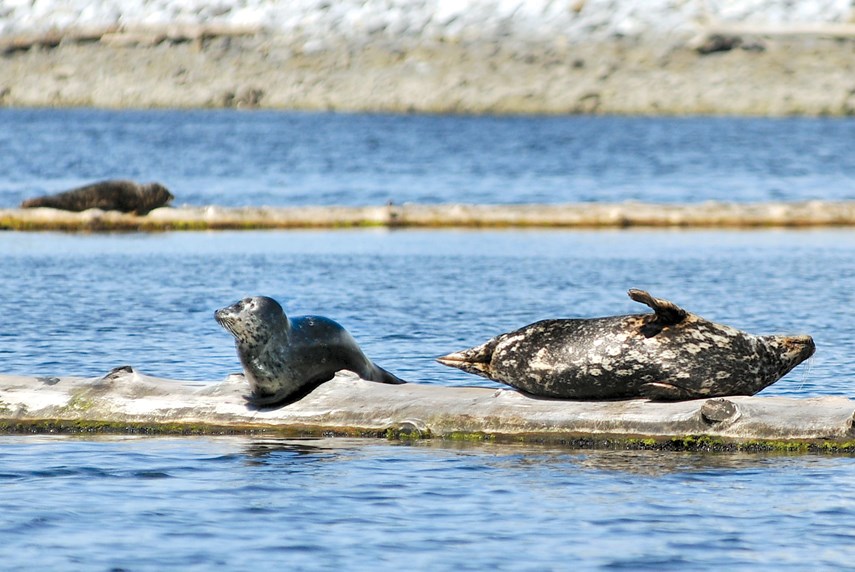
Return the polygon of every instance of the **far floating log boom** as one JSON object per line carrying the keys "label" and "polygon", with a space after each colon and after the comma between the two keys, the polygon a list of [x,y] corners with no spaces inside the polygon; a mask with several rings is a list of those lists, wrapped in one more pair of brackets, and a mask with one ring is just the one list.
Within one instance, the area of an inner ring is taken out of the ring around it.
{"label": "far floating log boom", "polygon": [[855,201],[806,201],[802,202],[737,203],[708,202],[693,204],[603,203],[505,205],[447,204],[411,204],[376,206],[226,207],[220,206],[159,208],[144,216],[94,209],[78,213],[45,208],[27,209],[0,209],[0,229],[19,230],[111,231],[120,230],[157,231],[169,230],[331,228],[374,227],[419,228],[579,228],[786,228],[855,226]]}

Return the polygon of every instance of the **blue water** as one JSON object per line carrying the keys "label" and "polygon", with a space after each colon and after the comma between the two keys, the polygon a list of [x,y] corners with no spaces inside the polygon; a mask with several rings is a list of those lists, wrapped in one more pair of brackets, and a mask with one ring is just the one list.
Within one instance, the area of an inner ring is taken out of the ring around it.
{"label": "blue water", "polygon": [[852,488],[855,459],[812,456],[723,455],[611,451],[581,451],[496,445],[458,446],[430,443],[412,446],[351,440],[283,441],[237,438],[177,439],[90,439],[0,437],[0,554],[4,569],[75,570],[303,570],[588,570],[848,570],[855,555],[855,498]]}
{"label": "blue water", "polygon": [[[849,457],[570,450],[552,447],[330,439],[77,437],[0,435],[0,568],[70,570],[346,569],[350,570],[583,569],[674,570],[843,569],[855,562],[855,462]],[[539,319],[645,312],[624,293],[630,286],[648,289],[710,319],[757,333],[810,333],[818,343],[816,356],[762,393],[787,396],[854,395],[855,368],[851,329],[855,319],[855,232],[849,229],[734,231],[393,231],[375,230],[114,234],[0,233],[0,373],[95,376],[126,363],[149,375],[213,381],[240,369],[230,336],[213,322],[212,311],[251,293],[275,296],[291,314],[319,313],[343,323],[375,361],[410,381],[430,384],[499,386],[435,363],[432,358]],[[475,118],[213,112],[0,111],[0,206],[13,206],[24,197],[111,176],[163,181],[184,202],[195,204],[373,204],[385,201],[550,202],[636,199],[645,201],[855,199],[855,121],[786,119]]]}
{"label": "blue water", "polygon": [[51,233],[0,233],[0,313],[0,359],[5,373],[99,375],[126,362],[149,374],[182,379],[217,380],[241,368],[228,334],[213,321],[213,310],[252,294],[273,295],[291,315],[320,314],[332,317],[351,331],[371,358],[409,380],[423,383],[497,385],[436,363],[434,357],[485,341],[492,336],[547,317],[588,317],[649,311],[626,296],[626,289],[639,286],[707,318],[755,333],[807,333],[814,336],[819,350],[811,360],[763,393],[773,395],[852,395],[855,362],[850,339],[855,318],[855,232],[848,230],[713,232],[625,231],[418,231],[346,230],[332,231],[163,233],[159,234],[67,235]]}
{"label": "blue water", "polygon": [[177,204],[207,205],[383,204],[387,201],[503,203],[641,200],[663,202],[855,199],[855,122],[851,119],[793,119],[546,117],[542,118],[351,115],[216,111],[0,110],[0,208],[18,205],[22,199],[111,177],[160,181],[174,192]]}

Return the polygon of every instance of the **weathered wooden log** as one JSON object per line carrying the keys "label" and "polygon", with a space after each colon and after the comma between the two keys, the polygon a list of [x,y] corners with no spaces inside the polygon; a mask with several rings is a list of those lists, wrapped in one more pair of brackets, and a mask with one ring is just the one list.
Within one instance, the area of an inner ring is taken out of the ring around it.
{"label": "weathered wooden log", "polygon": [[155,45],[165,41],[176,43],[183,42],[196,42],[218,37],[252,36],[261,32],[262,28],[258,26],[233,26],[214,23],[204,24],[185,24],[176,23],[162,26],[126,25],[110,24],[112,25],[74,27],[63,29],[51,29],[39,32],[0,36],[0,54],[7,54],[17,51],[24,51],[36,47],[53,48],[64,42],[69,44],[99,41],[105,44],[115,46],[142,45],[146,46]]}
{"label": "weathered wooden log", "polygon": [[855,38],[855,23],[847,22],[813,22],[769,24],[765,23],[735,22],[716,21],[707,23],[700,32],[705,35],[727,35],[773,37],[813,37],[839,39]]}
{"label": "weathered wooden log", "polygon": [[186,382],[155,378],[124,368],[119,368],[100,378],[61,377],[35,377],[0,375],[0,429],[7,431],[69,431],[213,433],[272,432],[291,435],[330,435],[496,439],[574,444],[719,449],[855,450],[855,401],[840,397],[798,399],[778,397],[735,397],[673,402],[652,402],[642,399],[611,401],[575,401],[534,398],[513,390],[476,387],[449,387],[419,384],[389,385],[364,381],[344,371],[300,401],[280,408],[257,409],[244,399],[249,387],[239,374],[218,382]]}
{"label": "weathered wooden log", "polygon": [[0,229],[27,230],[143,230],[264,229],[359,227],[364,226],[409,227],[491,227],[612,228],[650,227],[707,228],[814,227],[855,226],[855,201],[807,201],[802,202],[738,203],[707,202],[694,204],[604,203],[532,205],[412,204],[356,207],[338,206],[274,207],[187,207],[155,209],[145,216],[93,210],[75,213],[46,209],[0,209]]}
{"label": "weathered wooden log", "polygon": [[725,22],[717,21],[708,23],[686,44],[691,48],[703,54],[725,51],[738,47],[755,51],[765,49],[763,44],[748,39],[767,38],[771,39],[792,38],[801,38],[842,40],[855,38],[855,23],[812,22],[781,24],[773,24],[742,22]]}
{"label": "weathered wooden log", "polygon": [[76,43],[97,41],[104,36],[116,32],[119,28],[118,24],[102,26],[80,27],[62,30],[52,29],[34,33],[26,33],[14,35],[0,36],[0,54],[7,54],[18,51],[24,51],[35,47],[52,48],[58,46],[61,42]]}

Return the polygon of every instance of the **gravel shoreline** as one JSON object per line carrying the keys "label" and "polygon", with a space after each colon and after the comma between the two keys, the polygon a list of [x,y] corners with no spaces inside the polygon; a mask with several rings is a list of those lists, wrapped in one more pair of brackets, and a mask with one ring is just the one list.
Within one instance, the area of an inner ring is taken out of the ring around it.
{"label": "gravel shoreline", "polygon": [[254,108],[364,112],[422,113],[702,115],[855,115],[855,0],[548,0],[337,0],[84,0],[17,0],[0,5],[0,106],[138,108]]}
{"label": "gravel shoreline", "polygon": [[672,115],[855,116],[855,40],[803,36],[766,38],[710,36],[701,47],[684,42],[619,40],[597,43],[568,44],[555,41],[435,41],[406,44],[392,39],[361,44],[343,41],[308,50],[305,42],[266,32],[218,29],[172,36],[151,32],[119,35],[108,31],[49,39],[7,40],[0,57],[0,105],[21,107],[180,108],[254,108],[356,112],[540,114],[592,113],[597,114]]}

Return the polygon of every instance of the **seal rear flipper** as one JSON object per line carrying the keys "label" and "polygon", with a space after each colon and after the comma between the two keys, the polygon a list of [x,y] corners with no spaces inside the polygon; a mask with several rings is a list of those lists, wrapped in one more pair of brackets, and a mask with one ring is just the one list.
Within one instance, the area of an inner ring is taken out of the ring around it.
{"label": "seal rear flipper", "polygon": [[479,346],[452,353],[436,358],[436,361],[444,365],[457,368],[469,373],[481,376],[489,379],[493,379],[491,362],[495,348],[502,336],[498,336]]}
{"label": "seal rear flipper", "polygon": [[641,396],[649,399],[653,401],[679,401],[699,398],[699,396],[681,387],[672,384],[660,382],[644,383],[639,389]]}
{"label": "seal rear flipper", "polygon": [[656,322],[664,326],[674,325],[684,320],[689,313],[668,300],[655,298],[645,291],[637,289],[629,289],[628,294],[631,299],[649,306],[656,314]]}
{"label": "seal rear flipper", "polygon": [[374,364],[375,373],[375,377],[371,381],[387,384],[406,384],[407,382],[399,378],[390,372]]}

